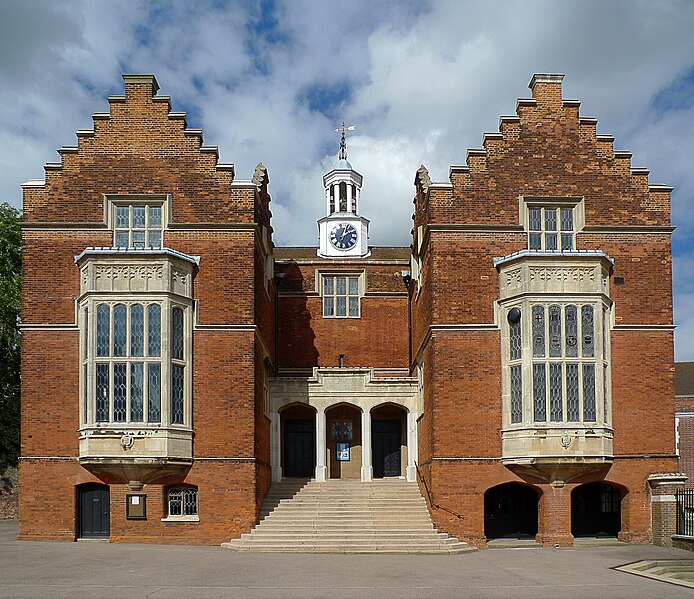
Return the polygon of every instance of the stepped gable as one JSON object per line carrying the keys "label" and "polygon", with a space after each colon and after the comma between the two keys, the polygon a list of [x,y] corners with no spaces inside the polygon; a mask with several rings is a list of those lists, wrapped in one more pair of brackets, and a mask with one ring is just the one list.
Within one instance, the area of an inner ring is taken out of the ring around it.
{"label": "stepped gable", "polygon": [[63,147],[58,150],[62,161],[45,165],[45,180],[33,180],[24,184],[24,219],[28,222],[103,222],[103,194],[174,194],[172,222],[194,223],[207,222],[254,222],[254,205],[258,192],[266,191],[267,173],[263,166],[255,175],[253,181],[234,181],[234,165],[219,163],[217,146],[204,146],[202,130],[187,128],[186,113],[172,111],[170,97],[157,95],[158,85],[153,75],[124,75],[125,95],[109,97],[109,112],[93,114],[93,130],[77,130],[77,146]]}
{"label": "stepped gable", "polygon": [[535,74],[529,85],[533,97],[518,99],[515,116],[500,116],[499,132],[484,134],[482,149],[468,149],[466,164],[450,166],[450,183],[432,183],[424,166],[419,169],[415,182],[417,190],[416,208],[426,222],[457,223],[464,219],[466,223],[509,225],[518,224],[518,195],[541,197],[585,197],[586,221],[598,226],[669,226],[670,186],[648,184],[648,169],[631,167],[631,152],[614,150],[614,136],[597,134],[597,119],[579,116],[580,101],[562,98],[562,75]]}

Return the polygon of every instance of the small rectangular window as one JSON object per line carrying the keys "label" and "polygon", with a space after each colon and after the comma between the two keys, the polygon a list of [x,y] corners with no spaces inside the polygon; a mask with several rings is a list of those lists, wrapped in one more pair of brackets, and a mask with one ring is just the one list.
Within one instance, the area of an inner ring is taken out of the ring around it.
{"label": "small rectangular window", "polygon": [[575,221],[573,207],[540,206],[529,206],[527,216],[527,227],[529,238],[529,249],[544,251],[565,251],[574,249]]}
{"label": "small rectangular window", "polygon": [[322,275],[323,317],[347,317],[356,318],[360,317],[360,293],[359,276],[337,275]]}
{"label": "small rectangular window", "polygon": [[115,205],[114,226],[114,243],[115,247],[136,248],[160,248],[162,244],[163,218],[162,204],[134,204],[130,205]]}

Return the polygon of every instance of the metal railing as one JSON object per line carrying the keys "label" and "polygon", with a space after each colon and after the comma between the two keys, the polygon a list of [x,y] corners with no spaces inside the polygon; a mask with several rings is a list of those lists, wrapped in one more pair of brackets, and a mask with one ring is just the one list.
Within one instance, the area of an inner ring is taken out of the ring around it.
{"label": "metal railing", "polygon": [[676,535],[694,536],[694,489],[690,488],[677,491],[676,496]]}
{"label": "metal railing", "polygon": [[434,502],[426,480],[423,476],[420,470],[417,462],[415,461],[414,463],[419,480],[421,480],[424,486],[427,497],[428,503],[434,508],[439,509],[448,513],[458,518],[459,519],[463,519],[463,515],[448,508],[439,504]]}

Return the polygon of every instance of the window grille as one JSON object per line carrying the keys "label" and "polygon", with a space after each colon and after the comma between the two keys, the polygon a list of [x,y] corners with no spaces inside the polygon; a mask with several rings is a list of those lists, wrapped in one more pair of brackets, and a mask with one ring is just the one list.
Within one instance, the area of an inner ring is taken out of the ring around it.
{"label": "window grille", "polygon": [[168,517],[198,516],[198,489],[194,487],[178,487],[168,489]]}

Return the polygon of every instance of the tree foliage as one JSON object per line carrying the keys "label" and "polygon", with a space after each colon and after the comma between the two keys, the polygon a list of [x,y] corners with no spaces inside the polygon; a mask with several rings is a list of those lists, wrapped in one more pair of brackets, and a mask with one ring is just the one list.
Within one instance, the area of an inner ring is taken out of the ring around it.
{"label": "tree foliage", "polygon": [[4,464],[17,465],[19,452],[20,402],[20,339],[19,326],[21,310],[21,233],[19,225],[21,215],[19,211],[8,204],[4,203],[0,205],[0,468]]}

